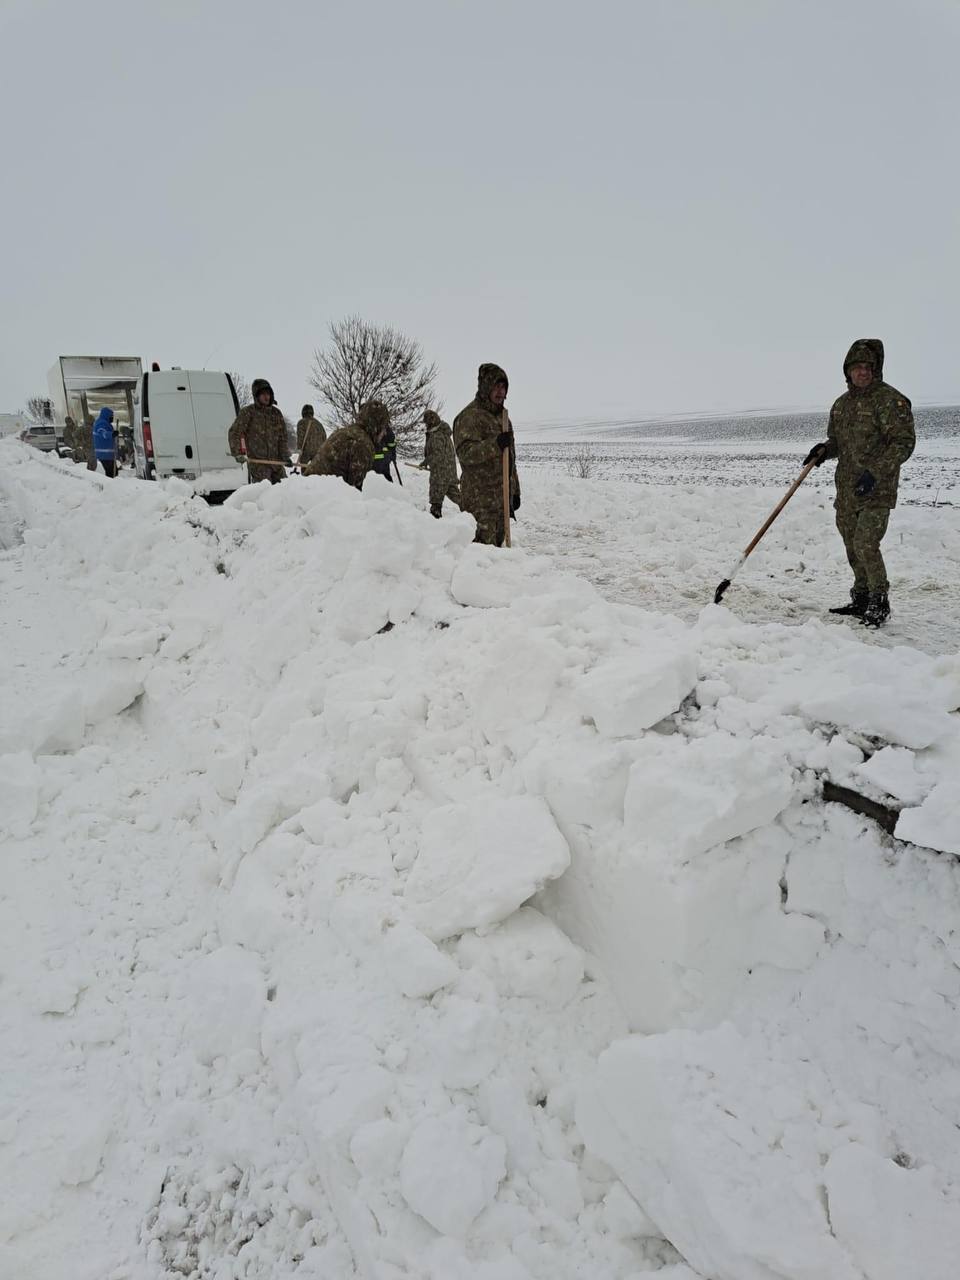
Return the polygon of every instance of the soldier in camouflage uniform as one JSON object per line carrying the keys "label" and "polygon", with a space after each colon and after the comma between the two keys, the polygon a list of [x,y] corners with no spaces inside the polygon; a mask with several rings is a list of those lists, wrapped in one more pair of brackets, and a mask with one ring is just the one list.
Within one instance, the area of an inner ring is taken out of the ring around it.
{"label": "soldier in camouflage uniform", "polygon": [[880,545],[887,528],[891,509],[896,505],[900,468],[915,448],[915,432],[910,400],[882,380],[884,349],[879,339],[859,339],[851,346],[843,365],[848,390],[831,407],[827,440],[812,447],[805,461],[819,464],[836,456],[836,521],[854,577],[850,604],[829,610],[835,614],[859,617],[867,626],[881,627],[889,615],[888,581]]}
{"label": "soldier in camouflage uniform", "polygon": [[452,433],[450,426],[441,420],[436,411],[428,409],[423,416],[425,427],[424,468],[430,472],[429,491],[430,514],[436,518],[441,518],[443,500],[446,495],[458,508],[462,505]]}
{"label": "soldier in camouflage uniform", "polygon": [[248,479],[251,484],[267,479],[272,483],[279,483],[285,476],[284,465],[292,465],[289,455],[285,419],[276,404],[272,388],[265,379],[255,379],[251,389],[254,402],[242,408],[228,432],[229,450],[238,462],[244,462],[249,458],[262,460],[275,465],[248,463]]}
{"label": "soldier in camouflage uniform", "polygon": [[352,486],[361,489],[367,473],[373,468],[376,449],[390,425],[390,415],[385,405],[374,399],[361,407],[356,424],[337,430],[322,444],[314,458],[303,471],[302,475],[336,475]]}
{"label": "soldier in camouflage uniform", "polygon": [[313,459],[321,446],[327,439],[326,432],[319,420],[315,418],[313,405],[305,404],[302,409],[302,415],[297,425],[297,448],[299,452],[299,463],[301,468]]}
{"label": "soldier in camouflage uniform", "polygon": [[64,445],[68,449],[72,462],[86,462],[86,454],[82,447],[82,440],[73,416],[66,415],[63,435]]}
{"label": "soldier in camouflage uniform", "polygon": [[479,366],[476,398],[458,414],[454,421],[453,436],[461,470],[461,508],[473,515],[477,523],[476,542],[501,546],[505,538],[502,476],[502,454],[509,450],[510,468],[509,506],[511,518],[520,506],[520,488],[516,468],[514,433],[504,403],[508,389],[508,379],[504,370],[495,364],[486,363]]}
{"label": "soldier in camouflage uniform", "polygon": [[91,419],[76,428],[80,439],[83,455],[88,470],[97,471],[97,457],[94,443],[93,426],[93,420]]}

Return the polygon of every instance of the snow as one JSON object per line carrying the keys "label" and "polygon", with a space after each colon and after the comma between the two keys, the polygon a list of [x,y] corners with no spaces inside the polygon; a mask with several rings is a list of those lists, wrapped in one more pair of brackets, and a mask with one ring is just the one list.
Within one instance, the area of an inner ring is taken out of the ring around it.
{"label": "snow", "polygon": [[420,851],[405,884],[404,897],[411,905],[415,921],[428,937],[436,941],[501,922],[525,902],[548,880],[560,876],[569,864],[569,851],[543,799],[527,796],[502,798],[498,796],[483,797],[468,804],[444,806],[431,812],[423,822]]}
{"label": "snow", "polygon": [[463,1239],[476,1218],[494,1199],[499,1185],[505,1175],[506,1143],[482,1126],[471,1124],[465,1113],[455,1111],[442,1118],[428,1118],[417,1126],[405,1147],[400,1161],[399,1178],[401,1192],[408,1205],[443,1235]]}
{"label": "snow", "polygon": [[[960,1101],[960,873],[956,850],[960,656],[942,651],[943,629],[872,636],[793,602],[786,626],[750,588],[752,561],[719,609],[704,589],[727,533],[766,495],[741,490],[734,505],[643,487],[643,504],[625,509],[616,485],[529,480],[511,552],[474,546],[469,517],[429,518],[423,476],[400,489],[372,478],[360,494],[326,477],[247,487],[210,509],[182,485],[113,484],[7,441],[1,445],[0,621],[0,1034],[7,1049],[0,1108],[0,1276],[57,1280],[155,1280],[172,1276],[474,1280],[794,1279],[941,1280],[955,1270],[960,1183],[955,1121]],[[949,513],[897,509],[918,544],[897,562],[901,591],[950,612],[928,579],[955,567],[959,541]],[[821,796],[827,779],[900,809],[895,838]],[[795,553],[774,540],[774,560],[785,573]]]}
{"label": "snow", "polygon": [[937,783],[918,807],[902,810],[897,825],[898,838],[945,853],[960,855],[960,785],[955,777]]}

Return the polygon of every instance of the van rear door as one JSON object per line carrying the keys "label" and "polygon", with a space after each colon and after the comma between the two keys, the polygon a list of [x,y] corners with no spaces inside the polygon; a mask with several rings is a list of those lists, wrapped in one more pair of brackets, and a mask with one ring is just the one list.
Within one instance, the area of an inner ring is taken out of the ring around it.
{"label": "van rear door", "polygon": [[235,468],[228,444],[228,431],[237,414],[238,410],[231,384],[224,372],[190,371],[188,375],[192,398],[199,458],[198,473]]}
{"label": "van rear door", "polygon": [[166,371],[151,373],[149,384],[149,413],[158,475],[162,477],[174,474],[197,475],[199,471],[197,435],[189,379],[186,371]]}

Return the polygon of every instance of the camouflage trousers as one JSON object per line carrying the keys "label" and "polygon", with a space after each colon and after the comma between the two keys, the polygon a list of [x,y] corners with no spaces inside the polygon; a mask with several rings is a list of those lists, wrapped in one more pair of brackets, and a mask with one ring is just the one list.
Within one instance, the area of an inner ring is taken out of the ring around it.
{"label": "camouflage trousers", "polygon": [[876,594],[886,592],[889,585],[880,546],[889,522],[890,509],[880,507],[853,507],[843,504],[836,507],[836,524],[844,543],[847,557],[854,574],[854,591]]}
{"label": "camouflage trousers", "polygon": [[429,499],[431,515],[441,516],[444,497],[448,498],[457,508],[461,508],[461,496],[459,482],[455,478],[444,491],[440,486],[433,483],[433,479],[431,475],[431,481]]}
{"label": "camouflage trousers", "polygon": [[495,514],[488,511],[473,513],[477,522],[477,529],[473,542],[489,545],[502,546],[504,542],[504,528],[502,512]]}

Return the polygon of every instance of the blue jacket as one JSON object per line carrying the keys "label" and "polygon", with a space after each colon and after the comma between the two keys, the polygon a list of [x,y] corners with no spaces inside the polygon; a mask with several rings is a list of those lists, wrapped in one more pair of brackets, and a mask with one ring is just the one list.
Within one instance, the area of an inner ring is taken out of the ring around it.
{"label": "blue jacket", "polygon": [[93,426],[93,438],[95,453],[98,460],[114,460],[116,452],[113,430],[113,422],[114,414],[112,409],[108,407],[101,408]]}

